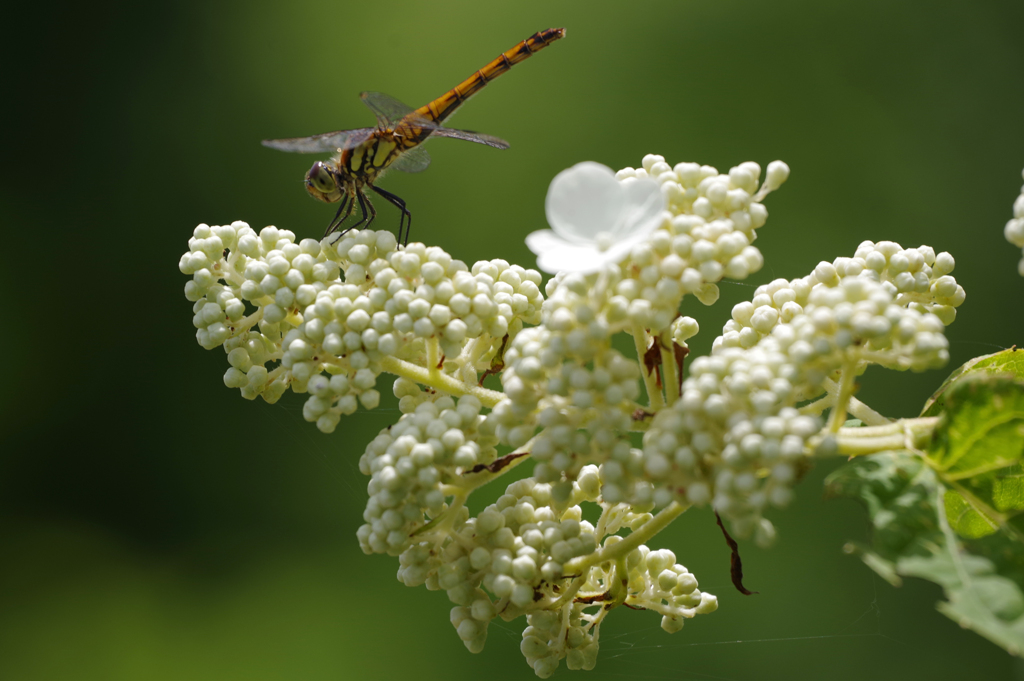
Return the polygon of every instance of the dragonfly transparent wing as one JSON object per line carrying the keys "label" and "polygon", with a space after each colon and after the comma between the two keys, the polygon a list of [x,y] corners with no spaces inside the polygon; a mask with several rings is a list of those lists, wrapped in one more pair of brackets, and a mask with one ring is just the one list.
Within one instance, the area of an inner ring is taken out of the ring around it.
{"label": "dragonfly transparent wing", "polygon": [[488,145],[500,149],[506,149],[510,146],[508,142],[499,138],[492,136],[475,132],[442,127],[439,127],[432,132],[431,137],[444,137],[463,140]]}
{"label": "dragonfly transparent wing", "polygon": [[[402,119],[415,112],[413,108],[384,93],[376,92],[364,92],[359,95],[362,100],[374,113],[381,129],[393,128]],[[438,125],[426,117],[416,115],[411,122],[421,128],[434,128]]]}
{"label": "dragonfly transparent wing", "polygon": [[427,151],[420,146],[416,146],[401,154],[390,166],[402,172],[411,173],[417,173],[426,169],[431,162],[431,158]]}
{"label": "dragonfly transparent wing", "polygon": [[[381,128],[394,128],[397,123],[411,114],[415,114],[415,110],[390,96],[379,92],[363,92],[360,96],[363,101],[375,114]],[[420,115],[413,115],[408,122],[422,128],[433,130],[432,136],[453,138],[483,144],[504,150],[509,147],[508,142],[496,137],[475,132],[442,127],[430,119]]]}
{"label": "dragonfly transparent wing", "polygon": [[266,147],[288,152],[303,153],[322,153],[354,148],[368,139],[376,132],[375,128],[358,129],[332,132],[307,137],[263,140],[262,145]]}

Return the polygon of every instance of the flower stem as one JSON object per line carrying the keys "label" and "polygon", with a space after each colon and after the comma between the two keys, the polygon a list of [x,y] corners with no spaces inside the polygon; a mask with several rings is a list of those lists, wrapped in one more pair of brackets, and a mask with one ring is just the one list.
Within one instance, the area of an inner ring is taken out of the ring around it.
{"label": "flower stem", "polygon": [[644,359],[648,348],[646,331],[640,325],[634,325],[632,331],[638,356],[638,360],[648,395],[649,407],[652,411],[658,411],[664,407],[664,400],[661,391],[657,386],[657,380],[655,371],[648,372]]}
{"label": "flower stem", "polygon": [[[851,415],[870,426],[885,425],[893,421],[882,415],[851,395],[848,402],[848,409]],[[840,391],[838,385],[829,378],[822,382],[828,393],[824,398],[806,406],[801,410],[815,408],[819,414],[836,400]],[[825,404],[818,409],[819,403]]]}
{"label": "flower stem", "polygon": [[541,609],[548,610],[556,610],[571,602],[572,600],[586,581],[587,577],[586,572],[576,577],[558,599],[553,602],[550,606],[545,606]]}
{"label": "flower stem", "polygon": [[799,410],[801,414],[808,414],[819,415],[821,414],[834,403],[834,395],[830,394],[827,394],[816,400],[801,407]]}
{"label": "flower stem", "polygon": [[832,407],[826,427],[829,432],[834,433],[839,431],[846,419],[847,408],[855,387],[856,375],[856,361],[850,361],[843,364],[837,391],[829,390],[829,394],[836,394],[835,403]]}
{"label": "flower stem", "polygon": [[889,450],[906,449],[918,449],[924,446],[930,438],[939,420],[939,417],[921,417],[910,419],[904,419],[884,425],[855,428],[839,428],[836,434],[837,454],[845,456],[860,456]]}
{"label": "flower stem", "polygon": [[385,356],[379,362],[384,371],[397,375],[454,395],[472,395],[478,398],[485,407],[492,408],[505,398],[503,393],[463,382],[450,375],[434,369],[433,371],[425,367],[390,356]]}
{"label": "flower stem", "polygon": [[234,338],[248,331],[262,320],[264,311],[262,307],[255,312],[231,324],[233,330],[229,337]]}
{"label": "flower stem", "polygon": [[645,524],[618,542],[605,546],[591,554],[573,559],[563,565],[563,574],[579,574],[594,565],[610,560],[615,560],[626,555],[661,531],[689,507],[674,500]]}
{"label": "flower stem", "polygon": [[240,255],[236,249],[232,250],[227,260],[222,260],[226,265],[220,269],[219,275],[223,277],[226,282],[233,286],[240,286],[245,280],[244,276],[238,271],[235,265]]}
{"label": "flower stem", "polygon": [[677,364],[672,344],[671,332],[665,331],[658,340],[662,363],[662,373],[667,405],[674,404],[680,398],[680,377],[679,373],[681,369]]}
{"label": "flower stem", "polygon": [[475,366],[474,354],[480,342],[480,337],[471,339],[464,347],[457,360],[460,367],[459,373],[464,381],[476,383],[478,375]]}
{"label": "flower stem", "polygon": [[513,455],[509,455],[508,462],[495,470],[485,469],[477,473],[465,473],[463,478],[449,486],[453,491],[458,490],[463,493],[467,494],[497,478],[531,458],[530,455],[536,436],[521,447],[515,449]]}
{"label": "flower stem", "polygon": [[848,407],[850,414],[859,419],[869,426],[875,426],[884,425],[892,422],[891,419],[887,418],[856,398],[851,396],[849,402]]}
{"label": "flower stem", "polygon": [[410,536],[415,537],[430,534],[434,536],[435,544],[440,544],[444,539],[458,534],[451,531],[458,516],[468,496],[468,492],[456,492],[450,505],[430,521],[413,532]]}
{"label": "flower stem", "polygon": [[440,363],[440,353],[438,341],[436,337],[432,337],[426,340],[427,354],[427,367],[433,376],[441,373],[437,365]]}

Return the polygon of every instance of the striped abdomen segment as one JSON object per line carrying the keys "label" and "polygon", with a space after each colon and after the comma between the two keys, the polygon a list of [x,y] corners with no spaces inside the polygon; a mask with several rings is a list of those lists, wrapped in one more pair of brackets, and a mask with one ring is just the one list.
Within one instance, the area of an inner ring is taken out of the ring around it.
{"label": "striped abdomen segment", "polygon": [[507,71],[514,65],[524,60],[565,35],[565,28],[555,28],[538,32],[502,54],[454,88],[428,104],[417,109],[415,113],[440,124],[471,96],[481,89],[489,82]]}

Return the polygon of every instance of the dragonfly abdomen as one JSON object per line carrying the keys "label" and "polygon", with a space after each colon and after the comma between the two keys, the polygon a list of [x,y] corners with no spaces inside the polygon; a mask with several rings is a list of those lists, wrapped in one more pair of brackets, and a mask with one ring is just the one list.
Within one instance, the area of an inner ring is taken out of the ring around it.
{"label": "dragonfly abdomen", "polygon": [[451,90],[414,112],[435,122],[440,123],[452,114],[470,97],[490,82],[507,71],[514,65],[524,60],[565,35],[565,28],[555,28],[539,31],[502,54]]}

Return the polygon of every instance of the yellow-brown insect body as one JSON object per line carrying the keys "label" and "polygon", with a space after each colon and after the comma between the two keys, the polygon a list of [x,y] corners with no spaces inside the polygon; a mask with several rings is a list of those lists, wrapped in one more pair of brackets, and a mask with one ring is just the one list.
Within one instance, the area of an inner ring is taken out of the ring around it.
{"label": "yellow-brown insect body", "polygon": [[377,214],[364,189],[369,189],[397,207],[403,213],[399,225],[399,239],[402,243],[402,222],[411,227],[411,214],[402,199],[376,186],[375,182],[391,165],[405,172],[418,172],[426,168],[430,161],[429,154],[417,147],[432,136],[462,139],[502,149],[508,148],[508,142],[489,135],[444,127],[440,125],[474,94],[512,67],[565,35],[565,28],[555,28],[538,32],[502,54],[454,88],[426,105],[414,110],[381,93],[365,92],[360,97],[377,115],[378,127],[339,131],[302,138],[263,140],[265,146],[285,151],[304,153],[335,152],[330,161],[316,161],[306,175],[305,184],[308,194],[321,201],[341,204],[325,235],[332,233],[359,207],[361,218],[350,228],[371,223]]}
{"label": "yellow-brown insect body", "polygon": [[354,148],[345,150],[339,155],[338,165],[350,179],[361,183],[372,184],[405,149],[396,142],[394,132],[390,130],[384,130],[378,132],[373,138]]}
{"label": "yellow-brown insect body", "polygon": [[407,148],[397,143],[393,130],[383,130],[378,132],[368,140],[353,148],[343,150],[330,160],[322,163],[336,178],[338,192],[322,192],[311,183],[307,173],[306,187],[310,195],[319,200],[331,203],[339,202],[345,195],[353,196],[365,185],[373,185],[378,178],[399,156]]}
{"label": "yellow-brown insect body", "polygon": [[420,143],[430,136],[433,130],[417,127],[415,121],[420,117],[425,118],[435,123],[439,124],[451,115],[474,94],[512,67],[565,35],[565,28],[554,28],[538,32],[502,54],[451,90],[415,111],[414,115],[408,116],[395,128],[408,149]]}

